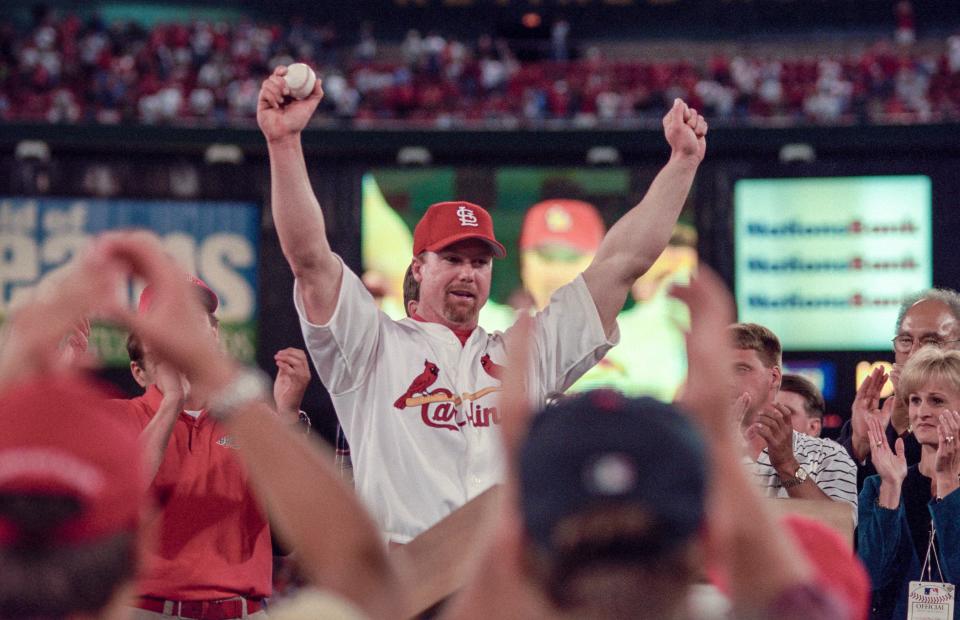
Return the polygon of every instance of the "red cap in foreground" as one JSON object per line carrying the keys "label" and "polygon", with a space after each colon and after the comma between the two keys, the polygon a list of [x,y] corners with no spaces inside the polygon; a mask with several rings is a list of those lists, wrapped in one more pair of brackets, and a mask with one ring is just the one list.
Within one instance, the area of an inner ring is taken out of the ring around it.
{"label": "red cap in foreground", "polygon": [[[0,396],[0,494],[74,497],[81,509],[51,533],[50,544],[74,544],[137,529],[144,488],[141,480],[140,453],[137,435],[104,413],[104,401],[110,396],[90,381],[76,377],[59,376],[36,379],[8,387]],[[15,544],[18,539],[17,526],[0,516],[0,547]]]}

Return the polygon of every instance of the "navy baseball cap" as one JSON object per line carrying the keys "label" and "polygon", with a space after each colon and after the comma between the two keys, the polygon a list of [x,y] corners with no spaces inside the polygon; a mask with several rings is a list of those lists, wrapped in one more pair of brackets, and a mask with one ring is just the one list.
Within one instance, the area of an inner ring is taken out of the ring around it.
{"label": "navy baseball cap", "polygon": [[705,444],[700,434],[686,415],[675,407],[647,397],[630,398],[612,390],[598,390],[562,399],[536,416],[520,452],[519,469],[523,518],[528,535],[540,550],[548,552],[561,551],[565,536],[560,525],[568,517],[619,507],[635,508],[644,516],[640,530],[621,532],[624,538],[644,539],[646,544],[636,545],[650,552],[662,552],[685,541],[701,527],[704,519],[707,469]]}

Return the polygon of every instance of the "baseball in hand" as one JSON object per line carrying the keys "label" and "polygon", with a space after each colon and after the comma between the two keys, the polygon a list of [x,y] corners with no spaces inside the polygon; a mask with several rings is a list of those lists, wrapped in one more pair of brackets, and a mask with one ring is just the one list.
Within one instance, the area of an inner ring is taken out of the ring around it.
{"label": "baseball in hand", "polygon": [[292,97],[298,100],[304,99],[308,97],[313,93],[316,83],[316,74],[309,66],[303,63],[295,63],[287,66],[287,72],[284,76],[286,83]]}

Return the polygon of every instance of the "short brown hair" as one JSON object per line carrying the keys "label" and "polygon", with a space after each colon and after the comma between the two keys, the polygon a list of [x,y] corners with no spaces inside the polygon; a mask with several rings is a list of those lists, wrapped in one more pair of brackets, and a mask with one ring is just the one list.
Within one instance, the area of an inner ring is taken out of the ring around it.
{"label": "short brown hair", "polygon": [[960,351],[940,349],[936,347],[929,346],[923,348],[912,356],[903,368],[898,386],[897,394],[904,404],[908,406],[910,394],[920,391],[926,384],[935,379],[944,379],[956,389],[960,391]]}
{"label": "short brown hair", "polygon": [[554,534],[562,548],[549,552],[533,544],[526,545],[525,560],[532,581],[553,606],[576,617],[624,617],[638,609],[645,609],[654,617],[667,616],[667,610],[675,608],[677,599],[669,594],[674,586],[692,583],[698,574],[691,552],[699,547],[699,537],[691,536],[679,541],[642,507],[630,505],[596,507],[564,518]]}
{"label": "short brown hair", "polygon": [[769,329],[761,325],[753,323],[736,323],[729,327],[734,347],[741,350],[753,350],[757,352],[762,363],[767,367],[782,366],[782,348],[778,337]]}
{"label": "short brown hair", "polygon": [[414,277],[412,271],[412,262],[408,267],[405,273],[403,283],[403,297],[404,309],[406,310],[410,301],[419,301],[420,288],[420,284]]}
{"label": "short brown hair", "polygon": [[143,346],[138,336],[131,331],[126,341],[126,348],[130,361],[138,364],[138,366],[143,367],[143,359],[144,355]]}
{"label": "short brown hair", "polygon": [[822,395],[817,387],[809,380],[799,375],[793,374],[783,374],[781,381],[780,392],[788,391],[797,394],[803,399],[806,412],[809,417],[822,419],[825,413],[825,403]]}

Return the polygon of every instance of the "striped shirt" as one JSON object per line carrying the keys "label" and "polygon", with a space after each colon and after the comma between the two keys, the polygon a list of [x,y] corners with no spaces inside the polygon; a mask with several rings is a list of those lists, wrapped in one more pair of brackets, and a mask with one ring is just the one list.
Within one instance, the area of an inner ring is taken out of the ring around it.
{"label": "striped shirt", "polygon": [[[793,452],[798,463],[808,474],[822,492],[835,501],[842,501],[851,505],[853,521],[856,525],[858,496],[856,466],[843,447],[832,440],[813,437],[793,431]],[[775,468],[771,465],[768,451],[766,447],[760,454],[756,462],[749,464],[752,468],[756,483],[766,497],[788,498],[789,494],[783,486]]]}

